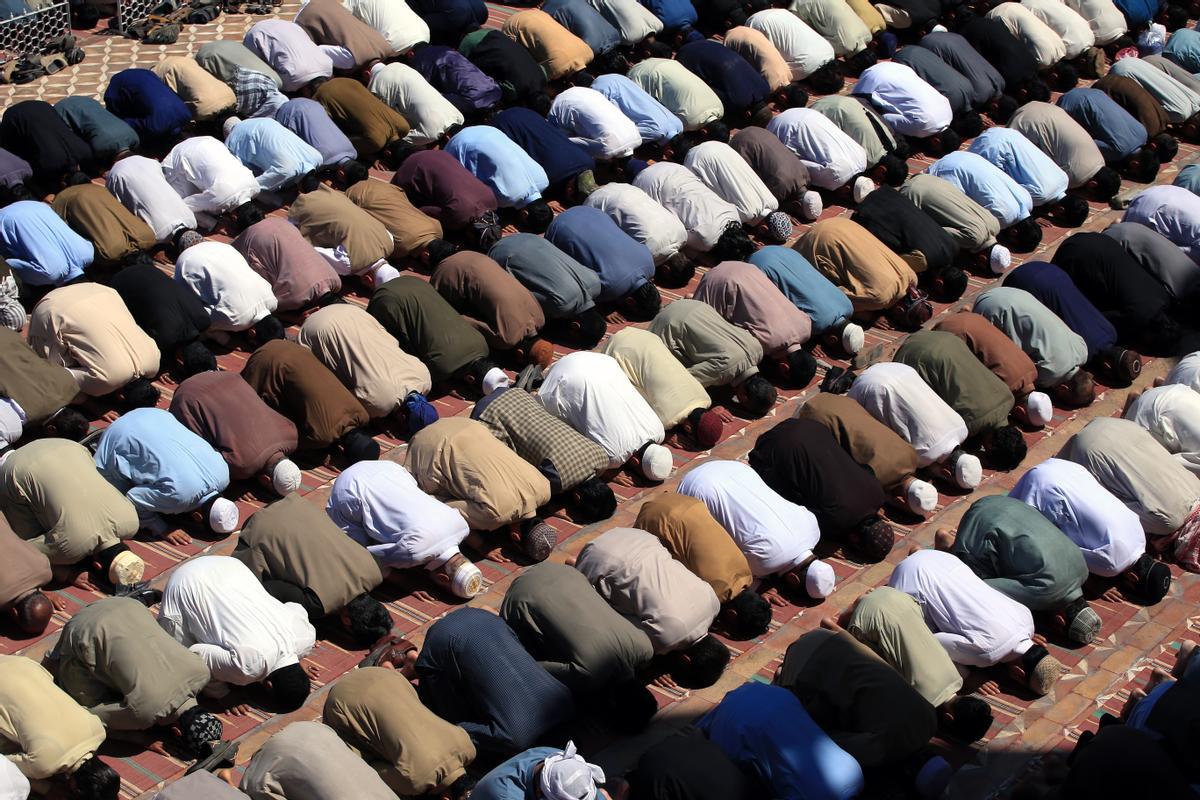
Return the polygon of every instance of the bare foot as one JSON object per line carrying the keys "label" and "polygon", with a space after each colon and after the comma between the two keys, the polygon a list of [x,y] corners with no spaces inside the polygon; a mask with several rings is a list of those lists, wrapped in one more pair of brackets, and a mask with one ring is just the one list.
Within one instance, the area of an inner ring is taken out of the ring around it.
{"label": "bare foot", "polygon": [[955,531],[945,527],[939,527],[935,534],[935,549],[945,552],[949,552],[952,548],[956,540]]}
{"label": "bare foot", "polygon": [[1122,412],[1122,416],[1128,415],[1129,410],[1141,395],[1143,391],[1140,389],[1131,390],[1127,395],[1125,403]]}
{"label": "bare foot", "polygon": [[568,556],[564,563],[568,566],[573,567],[577,564],[577,558],[574,556]]}
{"label": "bare foot", "polygon": [[825,616],[820,621],[820,626],[823,628],[834,631],[839,631],[843,629],[836,618],[832,616]]}
{"label": "bare foot", "polygon": [[1034,643],[1042,646],[1046,646],[1048,642],[1044,635],[1039,633],[1035,633],[1031,638]]}
{"label": "bare foot", "polygon": [[216,775],[234,788],[238,788],[238,783],[236,775],[232,768],[224,768],[217,771]]}
{"label": "bare foot", "polygon": [[1151,691],[1156,688],[1164,682],[1172,680],[1170,673],[1157,667],[1152,672],[1147,682],[1147,691]]}
{"label": "bare foot", "polygon": [[1123,721],[1127,720],[1139,701],[1146,697],[1146,692],[1139,688],[1131,691],[1128,699],[1123,707],[1119,718]]}
{"label": "bare foot", "polygon": [[919,544],[913,543],[909,548],[906,555],[912,555],[921,551],[922,549]]}
{"label": "bare foot", "polygon": [[1197,649],[1196,643],[1191,641],[1184,641],[1181,645],[1179,652],[1177,654],[1175,663],[1170,673],[1178,679],[1183,677],[1191,658],[1195,657],[1195,653]]}

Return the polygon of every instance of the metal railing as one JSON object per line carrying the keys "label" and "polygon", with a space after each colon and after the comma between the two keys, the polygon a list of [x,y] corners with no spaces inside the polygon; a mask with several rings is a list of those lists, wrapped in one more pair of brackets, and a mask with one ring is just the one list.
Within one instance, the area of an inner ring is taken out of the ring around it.
{"label": "metal railing", "polygon": [[163,0],[117,0],[116,7],[116,30],[123,33],[131,26],[143,21],[150,15],[151,11],[162,4]]}
{"label": "metal railing", "polygon": [[0,20],[0,64],[29,54],[42,53],[50,42],[70,33],[70,7],[66,1],[31,11],[22,15]]}

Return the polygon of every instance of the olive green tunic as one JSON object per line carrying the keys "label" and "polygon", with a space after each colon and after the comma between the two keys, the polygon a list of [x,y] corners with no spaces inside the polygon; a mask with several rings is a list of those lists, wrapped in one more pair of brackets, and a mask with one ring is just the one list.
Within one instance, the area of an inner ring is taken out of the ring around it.
{"label": "olive green tunic", "polygon": [[401,349],[422,361],[428,367],[433,383],[445,381],[473,362],[488,356],[489,350],[485,337],[450,305],[432,285],[414,276],[402,276],[388,281],[377,289],[366,309],[399,343]]}
{"label": "olive green tunic", "polygon": [[967,425],[969,436],[975,436],[985,431],[1004,426],[1014,406],[1013,394],[1006,384],[974,355],[963,340],[949,332],[924,330],[911,334],[896,353],[895,361],[906,364],[916,370],[923,380],[961,416]]}

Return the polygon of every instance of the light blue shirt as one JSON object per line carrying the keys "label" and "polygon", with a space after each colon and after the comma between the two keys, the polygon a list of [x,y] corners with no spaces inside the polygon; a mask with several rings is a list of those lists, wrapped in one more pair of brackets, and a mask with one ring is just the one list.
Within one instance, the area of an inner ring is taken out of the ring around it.
{"label": "light blue shirt", "polygon": [[227,149],[256,174],[260,189],[264,191],[274,191],[287,184],[297,181],[308,173],[321,167],[323,162],[321,153],[275,119],[263,117],[241,121],[233,128],[225,142]]}
{"label": "light blue shirt", "polygon": [[464,128],[447,143],[445,150],[462,164],[468,171],[491,188],[500,207],[513,207],[519,209],[539,199],[550,183],[544,169],[500,130],[492,126],[480,125]]}
{"label": "light blue shirt", "polygon": [[513,757],[494,768],[479,781],[471,793],[472,800],[524,800],[531,796],[535,768],[547,758],[562,751],[549,747],[531,748]]}
{"label": "light blue shirt", "polygon": [[26,284],[58,286],[80,277],[94,259],[94,246],[75,232],[54,212],[49,204],[38,201],[19,201],[0,210],[0,252],[19,279]]}
{"label": "light blue shirt", "polygon": [[990,211],[999,221],[1002,228],[1006,228],[1029,216],[1033,207],[1033,199],[1029,191],[983,157],[973,152],[958,151],[944,156],[929,167],[928,173],[952,183],[970,198]]}
{"label": "light blue shirt", "polygon": [[977,154],[996,166],[1025,189],[1030,194],[1034,207],[1058,200],[1065,196],[1069,181],[1067,173],[1031,141],[1019,132],[1006,127],[994,127],[986,130],[972,142],[968,152]]}
{"label": "light blue shirt", "polygon": [[792,303],[810,316],[814,333],[821,333],[850,318],[853,312],[852,303],[846,295],[823,275],[802,255],[789,247],[772,245],[761,248],[751,255],[748,261],[767,275]]}
{"label": "light blue shirt", "polygon": [[188,429],[168,411],[156,408],[139,408],[122,415],[101,436],[95,456],[96,467],[106,479],[125,494],[140,513],[181,514],[198,508],[229,486],[229,468],[222,456],[202,438]]}
{"label": "light blue shirt", "polygon": [[591,87],[602,94],[614,104],[629,118],[635,122],[644,142],[664,143],[683,132],[683,124],[679,118],[628,77],[618,74],[605,74],[595,80]]}

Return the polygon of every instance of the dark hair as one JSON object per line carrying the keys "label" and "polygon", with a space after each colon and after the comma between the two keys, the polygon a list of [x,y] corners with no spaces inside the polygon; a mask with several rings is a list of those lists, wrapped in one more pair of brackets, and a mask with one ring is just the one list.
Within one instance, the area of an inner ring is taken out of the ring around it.
{"label": "dark hair", "polygon": [[755,252],[756,248],[754,244],[740,224],[731,222],[720,236],[712,251],[713,256],[719,261],[744,261]]}
{"label": "dark hair", "polygon": [[1154,181],[1161,165],[1160,159],[1153,149],[1147,146],[1141,148],[1127,159],[1124,166],[1128,177],[1135,182],[1150,183]]}
{"label": "dark hair", "polygon": [[642,732],[659,709],[654,696],[646,686],[635,680],[629,680],[607,686],[599,697],[605,720],[615,733],[625,736],[632,736]]}
{"label": "dark hair", "polygon": [[1168,3],[1163,11],[1159,15],[1160,18],[1165,20],[1165,24],[1168,31],[1175,31],[1186,26],[1189,14],[1187,7],[1178,4]]}
{"label": "dark hair", "polygon": [[452,783],[448,790],[451,800],[465,800],[473,789],[475,785],[475,780],[468,775],[463,775]]}
{"label": "dark hair", "polygon": [[1049,87],[1046,83],[1039,79],[1034,79],[1025,83],[1023,87],[1026,97],[1026,102],[1048,102],[1051,96],[1051,92]]}
{"label": "dark hair", "polygon": [[131,408],[142,408],[155,406],[160,396],[159,390],[153,385],[149,379],[143,377],[134,380],[127,384],[122,391],[122,397],[125,404]]}
{"label": "dark hair", "polygon": [[1056,221],[1063,226],[1071,228],[1078,227],[1086,221],[1090,210],[1088,203],[1082,198],[1072,195],[1066,195],[1058,201],[1058,208],[1054,215]]}
{"label": "dark hair", "polygon": [[653,57],[670,59],[673,54],[673,50],[669,45],[656,39],[652,41],[643,40],[640,44],[639,49],[645,54],[643,57],[649,58]]}
{"label": "dark hair", "polygon": [[82,800],[117,800],[120,788],[120,779],[117,773],[97,756],[93,755],[82,764],[71,774],[70,779],[76,794]]}
{"label": "dark hair", "polygon": [[540,116],[545,117],[549,114],[552,106],[552,100],[546,92],[542,91],[534,94],[529,98],[528,106]]}
{"label": "dark hair", "polygon": [[[671,672],[677,683],[689,689],[700,689],[713,685],[721,676],[730,659],[730,652],[726,646],[712,635],[706,635],[679,654],[675,667]],[[683,656],[689,658],[688,662],[684,662]]]}
{"label": "dark hair", "polygon": [[789,368],[788,383],[795,388],[802,388],[807,386],[815,375],[818,366],[815,357],[805,349],[801,348],[787,354],[787,361]]}
{"label": "dark hair", "polygon": [[1061,61],[1051,68],[1050,77],[1054,81],[1056,89],[1061,92],[1067,92],[1073,88],[1078,84],[1079,80],[1078,70],[1070,63]]}
{"label": "dark hair", "polygon": [[615,495],[610,487],[596,476],[592,476],[587,479],[577,486],[575,490],[579,495],[573,504],[574,511],[573,516],[583,523],[587,524],[609,518],[615,513],[616,505]]}
{"label": "dark hair", "polygon": [[678,288],[687,284],[695,274],[695,263],[680,250],[669,257],[656,268],[655,279],[664,286],[668,288]]}
{"label": "dark hair", "polygon": [[662,299],[658,288],[654,283],[647,281],[638,287],[626,297],[630,302],[627,308],[630,317],[638,322],[652,319],[658,312],[662,305]]}
{"label": "dark hair", "polygon": [[1172,578],[1169,567],[1165,564],[1156,560],[1149,553],[1144,553],[1131,569],[1137,577],[1136,593],[1141,599],[1149,604],[1155,604],[1162,600],[1170,589]]}
{"label": "dark hair", "polygon": [[203,372],[217,370],[217,364],[216,357],[206,345],[198,340],[194,340],[183,347],[181,357],[184,374],[189,377]]}
{"label": "dark hair", "polygon": [[958,150],[962,142],[961,136],[952,128],[945,128],[929,140],[936,155],[944,155]]}
{"label": "dark hair", "polygon": [[51,422],[54,428],[56,436],[78,442],[88,435],[90,428],[90,422],[82,412],[75,408],[67,406],[60,410]]}
{"label": "dark hair", "polygon": [[263,220],[265,215],[251,202],[247,202],[237,207],[234,211],[234,216],[235,224],[238,230],[243,230]]}
{"label": "dark hair", "polygon": [[582,87],[589,87],[595,82],[595,76],[585,70],[579,70],[569,77],[569,81],[572,85]]}
{"label": "dark hair", "polygon": [[1108,201],[1120,190],[1121,180],[1119,173],[1111,167],[1104,165],[1090,179],[1089,183],[1095,196],[1099,199]]}
{"label": "dark hair", "polygon": [[428,261],[430,268],[434,268],[445,259],[457,252],[457,246],[450,242],[440,238],[435,238],[426,245],[426,252]]}
{"label": "dark hair", "polygon": [[81,185],[90,182],[90,177],[84,172],[78,170],[71,173],[66,180],[66,186],[72,186]]}
{"label": "dark hair", "polygon": [[955,266],[951,265],[942,270],[935,278],[940,280],[940,288],[935,299],[941,302],[953,302],[959,299],[967,288],[969,279],[964,271]]}
{"label": "dark hair", "polygon": [[603,337],[607,329],[606,319],[594,308],[590,308],[576,315],[574,322],[578,325],[573,331],[574,338],[581,349],[592,349]]}
{"label": "dark hair", "polygon": [[[361,162],[355,159],[347,159],[339,165],[342,175],[341,180],[344,187],[348,187],[367,179],[369,176],[369,171],[367,166]],[[395,157],[396,150],[401,148],[394,148],[392,156],[392,162],[395,162]]]}
{"label": "dark hair", "polygon": [[298,662],[276,669],[267,676],[271,683],[271,695],[276,705],[276,710],[280,713],[287,713],[299,709],[307,699],[311,690],[311,680],[308,674]]}
{"label": "dark hair", "polygon": [[1066,387],[1064,401],[1070,408],[1081,408],[1089,405],[1094,401],[1096,386],[1092,375],[1080,368],[1065,383]]}
{"label": "dark hair", "polygon": [[54,605],[45,594],[39,590],[31,593],[15,603],[13,607],[16,613],[16,623],[18,628],[26,634],[35,635],[41,634],[46,628],[54,613]]}
{"label": "dark hair", "polygon": [[1019,430],[1014,426],[1010,424],[996,429],[992,432],[991,444],[988,448],[990,462],[995,468],[1001,471],[1009,471],[1016,468],[1026,456],[1027,448],[1024,438]]}
{"label": "dark hair", "polygon": [[726,604],[728,610],[735,612],[735,621],[729,627],[731,637],[742,640],[750,639],[761,635],[767,631],[772,618],[771,605],[757,592],[747,587]]}
{"label": "dark hair", "polygon": [[465,366],[462,374],[469,375],[474,378],[476,386],[482,388],[483,382],[489,371],[497,366],[488,355],[474,359]]}
{"label": "dark hair", "polygon": [[730,136],[729,126],[720,120],[716,120],[708,123],[701,128],[701,136],[704,141],[715,141],[724,143],[728,143]]}
{"label": "dark hair", "polygon": [[360,645],[369,646],[380,640],[392,630],[392,620],[388,612],[381,602],[367,594],[360,594],[349,602],[345,607],[348,615],[348,628],[355,641]]}
{"label": "dark hair", "polygon": [[766,414],[775,404],[777,397],[777,389],[760,374],[755,374],[749,378],[742,384],[741,403],[752,416],[760,417]]}
{"label": "dark hair", "polygon": [[1153,149],[1159,158],[1161,163],[1171,162],[1178,153],[1178,140],[1170,134],[1163,132],[1152,137],[1148,142],[1148,146]]}
{"label": "dark hair", "polygon": [[1042,237],[1042,229],[1032,217],[1025,217],[1008,228],[1004,233],[1004,237],[1012,250],[1019,253],[1030,252],[1040,244]]}
{"label": "dark hair", "polygon": [[770,122],[774,115],[773,110],[767,101],[761,101],[747,113],[747,121],[749,126],[766,127]]}
{"label": "dark hair", "polygon": [[416,152],[415,148],[401,141],[393,141],[388,148],[388,152],[384,161],[393,170],[398,170],[408,157]]}
{"label": "dark hair", "polygon": [[672,137],[667,144],[671,151],[670,160],[677,163],[682,163],[688,153],[695,143],[693,136],[685,132]]}
{"label": "dark hair", "polygon": [[779,90],[777,104],[781,106],[783,109],[802,108],[807,105],[809,98],[809,93],[800,82],[793,82]]}
{"label": "dark hair", "polygon": [[831,61],[809,75],[806,80],[809,86],[818,94],[835,94],[841,90],[844,84],[844,77],[841,65],[836,61]]}
{"label": "dark hair", "polygon": [[0,204],[5,206],[18,201],[34,199],[30,190],[24,182],[19,182],[11,186],[0,189]]}
{"label": "dark hair", "polygon": [[539,199],[527,205],[525,209],[527,213],[526,228],[530,233],[541,234],[545,232],[553,220],[553,212],[545,200]]}
{"label": "dark hair", "polygon": [[877,63],[878,59],[878,55],[871,49],[865,48],[854,54],[844,57],[844,67],[845,73],[855,77],[861,74],[863,71]]}
{"label": "dark hair", "polygon": [[902,185],[908,177],[909,169],[909,165],[906,161],[892,153],[885,153],[878,164],[883,167],[883,179],[886,184],[893,187],[898,187]]}
{"label": "dark hair", "polygon": [[378,443],[361,427],[357,427],[344,434],[341,438],[340,443],[346,455],[352,463],[369,460],[374,460],[378,458],[380,452]]}
{"label": "dark hair", "polygon": [[953,718],[948,727],[951,734],[960,740],[968,743],[976,741],[986,735],[993,721],[992,707],[985,701],[975,696],[961,696],[954,701],[952,710]]}
{"label": "dark hair", "polygon": [[1142,336],[1145,340],[1146,350],[1152,354],[1175,355],[1183,355],[1187,350],[1180,351],[1180,345],[1183,340],[1183,332],[1178,322],[1164,312],[1160,312],[1142,331]]}
{"label": "dark hair", "polygon": [[951,124],[951,128],[963,139],[970,139],[979,135],[983,129],[983,120],[979,113],[973,110],[968,111],[954,118]]}
{"label": "dark hair", "polygon": [[297,183],[297,189],[299,194],[305,194],[317,190],[321,184],[321,176],[318,170],[313,170],[304,174]]}
{"label": "dark hair", "polygon": [[1004,94],[996,99],[989,115],[993,120],[1001,124],[1006,123],[1016,111],[1019,106],[1018,101],[1010,95]]}
{"label": "dark hair", "polygon": [[866,563],[877,563],[883,560],[892,550],[895,540],[895,533],[891,524],[882,518],[876,516],[863,521],[858,529],[854,544],[854,549]]}
{"label": "dark hair", "polygon": [[256,323],[254,327],[254,334],[256,343],[261,345],[266,342],[285,338],[285,328],[281,320],[272,314],[268,314]]}

